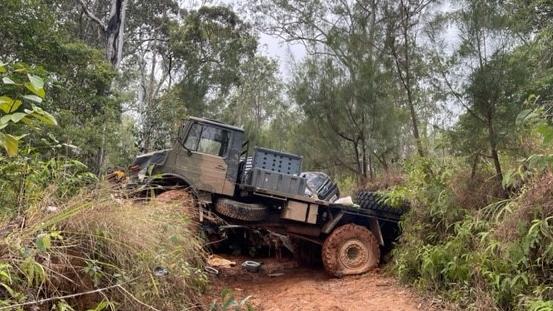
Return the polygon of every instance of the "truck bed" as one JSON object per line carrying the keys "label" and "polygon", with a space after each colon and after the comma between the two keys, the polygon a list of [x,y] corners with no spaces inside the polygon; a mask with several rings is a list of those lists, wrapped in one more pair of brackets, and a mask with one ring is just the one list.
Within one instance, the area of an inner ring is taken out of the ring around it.
{"label": "truck bed", "polygon": [[399,221],[401,217],[401,214],[391,212],[379,209],[377,210],[373,209],[369,209],[359,208],[341,204],[329,204],[329,207],[339,209],[343,211],[347,214],[364,217],[372,217],[381,220],[389,222],[393,222],[395,223]]}
{"label": "truck bed", "polygon": [[362,217],[371,217],[379,220],[397,223],[401,217],[401,213],[395,213],[383,208],[375,209],[360,208],[342,204],[330,203],[326,201],[311,198],[306,196],[296,195],[274,191],[275,190],[266,189],[245,184],[240,184],[239,186],[241,190],[250,192],[254,195],[270,198],[283,201],[292,200],[313,204],[317,204],[322,207],[328,207],[334,209],[338,209],[342,211],[346,214]]}

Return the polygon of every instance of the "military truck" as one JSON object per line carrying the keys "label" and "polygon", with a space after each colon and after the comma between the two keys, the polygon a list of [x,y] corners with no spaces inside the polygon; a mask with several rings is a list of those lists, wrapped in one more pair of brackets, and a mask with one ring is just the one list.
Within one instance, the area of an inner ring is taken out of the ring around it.
{"label": "military truck", "polygon": [[362,194],[357,197],[359,205],[334,203],[340,194],[336,184],[322,172],[302,172],[302,157],[292,154],[260,147],[253,148],[253,154],[249,156],[249,146],[242,128],[203,118],[190,117],[180,127],[177,139],[172,148],[138,156],[130,167],[131,184],[144,187],[164,189],[175,186],[184,187],[190,190],[198,202],[200,222],[226,223],[254,228],[264,228],[293,239],[321,245],[321,257],[325,269],[334,276],[360,274],[378,266],[381,255],[381,248],[390,243],[387,233],[393,231],[402,212],[387,207],[373,195]]}

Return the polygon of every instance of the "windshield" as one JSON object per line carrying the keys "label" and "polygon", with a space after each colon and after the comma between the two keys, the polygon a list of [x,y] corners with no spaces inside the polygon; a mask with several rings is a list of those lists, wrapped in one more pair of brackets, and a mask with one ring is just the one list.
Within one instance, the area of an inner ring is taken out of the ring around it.
{"label": "windshield", "polygon": [[179,129],[178,135],[178,139],[181,144],[184,144],[185,137],[186,135],[186,131],[190,123],[190,120],[185,120],[182,125]]}
{"label": "windshield", "polygon": [[218,127],[206,124],[198,123],[193,123],[190,129],[184,145],[187,150],[200,152],[201,153],[219,156],[225,156],[227,152],[230,134],[228,130]]}

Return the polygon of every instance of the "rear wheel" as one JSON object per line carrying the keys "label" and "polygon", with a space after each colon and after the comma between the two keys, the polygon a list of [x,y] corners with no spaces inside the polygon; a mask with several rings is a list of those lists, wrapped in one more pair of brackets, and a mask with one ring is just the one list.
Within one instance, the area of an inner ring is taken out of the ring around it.
{"label": "rear wheel", "polygon": [[245,221],[259,221],[263,220],[267,217],[268,213],[268,209],[266,206],[259,204],[250,204],[236,201],[228,199],[219,199],[215,205],[215,210],[221,214],[230,218]]}
{"label": "rear wheel", "polygon": [[353,224],[346,224],[334,230],[325,240],[322,249],[322,260],[326,271],[334,276],[339,277],[346,275],[352,275],[364,273],[378,266],[380,259],[380,252],[379,245],[376,238],[367,228]]}

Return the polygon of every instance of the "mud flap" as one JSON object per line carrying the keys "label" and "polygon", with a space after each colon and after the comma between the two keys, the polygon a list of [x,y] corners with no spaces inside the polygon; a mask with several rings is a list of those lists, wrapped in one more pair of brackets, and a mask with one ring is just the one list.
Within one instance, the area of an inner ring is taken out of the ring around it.
{"label": "mud flap", "polygon": [[341,212],[332,218],[327,221],[324,225],[322,229],[322,232],[326,234],[329,234],[335,227],[342,218],[344,216],[344,212],[343,211]]}

